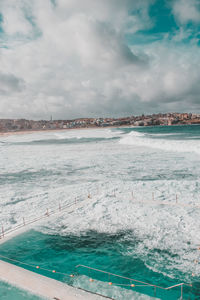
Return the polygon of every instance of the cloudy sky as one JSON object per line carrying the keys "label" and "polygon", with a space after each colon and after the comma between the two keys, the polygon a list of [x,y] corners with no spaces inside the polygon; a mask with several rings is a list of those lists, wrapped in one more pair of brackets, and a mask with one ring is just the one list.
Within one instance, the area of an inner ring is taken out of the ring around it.
{"label": "cloudy sky", "polygon": [[135,115],[145,113],[176,111],[200,112],[200,0],[31,0],[0,0],[0,118],[18,118],[49,119],[52,114],[54,119],[83,117]]}

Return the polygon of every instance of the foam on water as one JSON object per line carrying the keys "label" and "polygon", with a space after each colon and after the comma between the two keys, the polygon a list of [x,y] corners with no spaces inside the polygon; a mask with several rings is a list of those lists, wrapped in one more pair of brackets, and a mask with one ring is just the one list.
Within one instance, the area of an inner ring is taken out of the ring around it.
{"label": "foam on water", "polygon": [[73,286],[76,287],[84,286],[85,289],[90,291],[92,292],[99,293],[105,295],[114,299],[122,300],[125,299],[144,300],[149,300],[153,299],[155,300],[155,298],[149,297],[146,295],[144,295],[134,291],[134,288],[131,292],[131,290],[127,290],[117,286],[113,286],[112,288],[106,283],[102,283],[102,281],[95,280],[92,284],[90,284],[89,279],[89,277],[82,275],[84,276],[80,276],[74,281]]}
{"label": "foam on water", "polygon": [[[175,269],[180,270],[188,275],[186,280],[190,280],[193,272],[193,262],[196,258],[198,254],[197,246],[198,248],[199,238],[197,234],[200,225],[200,221],[198,217],[200,209],[169,206],[160,204],[152,204],[151,199],[149,204],[135,201],[143,199],[132,199],[130,195],[125,193],[115,197],[104,194],[100,197],[95,198],[81,208],[70,214],[64,214],[58,218],[52,218],[45,227],[39,228],[43,233],[65,235],[70,233],[77,234],[90,230],[108,233],[127,232],[125,238],[131,241],[138,240],[136,247],[124,249],[124,255],[137,255],[142,258],[148,267],[154,268],[154,271],[166,273],[173,278],[175,277]],[[163,256],[160,252],[169,252]]]}
{"label": "foam on water", "polygon": [[[137,132],[130,132],[130,133],[123,137],[119,142],[120,144],[138,146],[157,149],[172,152],[189,152],[194,153],[200,155],[200,140],[194,140],[194,138],[191,139],[193,140],[178,140],[154,139],[150,137],[152,136],[147,136],[144,134],[139,133],[139,136]],[[166,137],[166,135],[170,136],[173,134],[164,134]],[[163,134],[159,136],[163,136]]]}
{"label": "foam on water", "polygon": [[[200,161],[200,141],[194,137],[199,137],[196,126],[194,135],[184,133],[186,127],[174,133],[173,130],[146,128],[116,130],[107,129],[36,133],[30,135],[3,137],[2,141],[0,161],[0,205],[1,223],[6,228],[12,228],[25,217],[29,219],[45,213],[47,208],[51,209],[74,201],[75,197],[82,202],[82,207],[76,210],[56,216],[37,228],[41,232],[48,235],[66,236],[71,234],[78,236],[92,230],[99,233],[114,234],[124,232],[122,246],[128,240],[127,246],[123,246],[122,253],[124,257],[133,256],[140,258],[148,269],[167,277],[188,281],[192,280],[192,273],[199,274],[200,270],[199,265],[194,266],[194,262],[198,257],[199,253],[197,249],[200,242],[198,235],[200,225],[199,210],[191,205],[200,205],[199,195],[200,187],[199,179]],[[161,205],[167,202],[174,204],[176,200],[176,193],[180,204],[186,204],[191,206],[179,206]],[[30,144],[39,140],[52,140],[51,144]],[[87,139],[79,144],[75,144],[72,139],[83,139]],[[70,143],[62,144],[58,143],[63,139],[68,139]],[[88,201],[84,202],[89,192],[93,197]],[[154,203],[152,203],[152,193],[154,193]],[[188,128],[191,133],[193,128]]]}
{"label": "foam on water", "polygon": [[113,138],[118,137],[120,136],[122,132],[120,131],[113,131],[109,129],[92,129],[94,130],[88,129],[78,129],[74,130],[53,131],[43,132],[36,132],[27,134],[17,135],[10,135],[6,137],[1,137],[1,143],[2,145],[6,143],[27,143],[51,141],[55,143],[60,141],[58,140],[73,140],[88,139],[86,140],[93,139],[109,139]]}

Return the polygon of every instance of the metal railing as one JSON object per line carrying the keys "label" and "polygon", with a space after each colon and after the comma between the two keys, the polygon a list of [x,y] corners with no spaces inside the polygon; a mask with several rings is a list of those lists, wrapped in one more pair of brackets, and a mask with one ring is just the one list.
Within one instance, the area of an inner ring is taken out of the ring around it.
{"label": "metal railing", "polygon": [[63,205],[59,204],[59,206],[53,210],[50,210],[48,207],[45,212],[45,213],[36,218],[29,220],[25,219],[25,217],[22,218],[22,223],[20,223],[16,226],[10,229],[5,230],[4,226],[1,227],[0,238],[1,239],[5,238],[8,235],[27,226],[52,216],[64,211],[69,208],[70,208],[75,205],[80,203],[83,201],[77,201],[77,199],[75,199],[75,201],[68,204]]}
{"label": "metal railing", "polygon": [[[13,259],[10,258],[2,255],[0,255],[0,262],[2,257],[3,260],[1,261],[11,261],[9,262],[17,264],[33,269],[37,269],[37,272],[40,273],[40,271],[44,271],[50,273],[67,276],[68,277],[73,278],[76,276],[73,274],[65,273],[57,271],[57,270],[45,268],[37,265],[30,264]],[[99,293],[90,291],[81,287],[76,287],[77,289],[82,290],[89,293],[99,296],[103,297],[103,298],[107,299],[116,300],[112,298]]]}
{"label": "metal railing", "polygon": [[[135,279],[126,277],[105,271],[86,266],[80,264],[75,267],[76,269],[83,268],[97,272],[107,274],[108,276],[108,283],[111,285],[115,285],[127,287],[152,287],[154,290],[154,296],[156,297],[158,289],[168,291],[166,290],[171,290],[175,288],[180,287],[181,300],[183,297],[183,286],[192,286],[191,284],[181,283],[171,286],[167,287],[163,287],[145,282]],[[36,218],[32,219],[28,221],[24,218],[22,218],[22,223],[20,223],[16,226],[10,229],[5,230],[3,225],[0,234],[0,239],[4,238],[8,235],[14,233],[14,232],[23,228],[26,226],[33,224],[49,217],[55,215],[68,209],[88,199],[88,200],[92,198],[89,192],[86,199],[81,201],[76,199],[72,202],[68,204],[63,205],[59,204],[55,209],[51,210],[47,208],[45,213]],[[153,192],[152,195],[152,200],[148,201],[143,200],[139,200],[134,199],[133,191],[131,194],[133,202],[133,204],[136,203],[160,205],[174,206],[178,206],[196,208],[200,208],[200,205],[196,204],[183,204],[178,202],[178,198],[176,194],[176,202],[168,202],[156,201]],[[110,276],[127,280],[131,283],[130,284],[114,283],[110,281]],[[114,191],[114,195],[116,198],[116,194]],[[200,247],[197,248],[200,250]]]}
{"label": "metal railing", "polygon": [[[191,287],[193,285],[191,284],[181,283],[171,286],[167,287],[163,287],[132,278],[127,277],[116,274],[98,269],[83,265],[80,264],[75,266],[75,272],[69,273],[61,272],[60,270],[52,269],[47,268],[40,265],[37,265],[24,262],[11,258],[8,257],[0,254],[0,260],[8,261],[14,264],[21,265],[25,267],[31,268],[32,270],[36,269],[39,273],[42,271],[56,275],[56,274],[66,276],[69,278],[74,279],[78,276],[80,276],[80,274],[77,269],[81,268],[86,269],[90,271],[94,271],[100,273],[106,274],[107,278],[107,280],[103,281],[98,279],[98,281],[105,282],[107,282],[110,286],[129,287],[133,288],[138,287],[152,287],[154,290],[154,297],[158,296],[157,295],[157,290],[159,289],[167,291],[175,288],[180,287],[180,299],[183,299],[183,286],[187,286]],[[120,283],[112,282],[111,280],[111,276],[115,278],[128,280],[129,284]],[[100,295],[106,298],[112,299],[114,299],[109,297],[102,294],[90,291],[87,289],[79,287],[76,288],[82,289],[86,291],[91,292],[95,294]],[[89,277],[89,280],[91,283],[95,281],[93,278]]]}
{"label": "metal railing", "polygon": [[[158,289],[167,291],[175,288],[180,287],[180,299],[183,299],[183,286],[187,286],[192,287],[192,284],[180,283],[172,286],[166,287],[164,287],[149,283],[145,282],[135,279],[123,276],[109,272],[98,269],[83,265],[80,264],[75,267],[75,268],[78,274],[79,274],[78,271],[79,268],[83,268],[88,270],[90,271],[94,271],[98,273],[102,273],[107,275],[108,276],[108,280],[107,281],[109,285],[114,285],[124,287],[133,287],[131,288],[138,287],[152,287],[154,290],[154,297],[158,296],[157,295],[157,291]],[[111,276],[120,279],[124,279],[129,281],[130,282],[129,284],[119,283],[115,283],[110,281],[110,278]],[[90,281],[94,281],[94,279],[90,278]]]}
{"label": "metal railing", "polygon": [[[10,229],[5,229],[3,225],[1,226],[0,235],[0,239],[4,238],[5,236],[18,230],[23,228],[25,226],[30,225],[41,220],[46,218],[47,217],[51,216],[63,211],[68,208],[81,202],[83,201],[78,201],[75,197],[75,201],[69,204],[62,205],[59,203],[58,207],[53,210],[48,209],[50,208],[46,208],[46,210],[44,214],[40,216],[29,221],[23,217],[22,219],[22,223],[20,223],[16,226]],[[182,207],[195,208],[200,209],[200,204],[195,204],[197,203],[191,204],[185,204],[178,201],[178,197],[176,194],[176,201],[174,202],[168,202],[155,200],[155,197],[153,192],[152,195],[152,200],[138,200],[134,197],[134,193],[132,191],[131,194],[131,199],[133,202],[133,204],[142,203],[140,204],[152,205],[173,206]],[[89,193],[86,199],[91,199],[92,197],[90,193]],[[116,197],[116,192],[115,190],[113,196]]]}

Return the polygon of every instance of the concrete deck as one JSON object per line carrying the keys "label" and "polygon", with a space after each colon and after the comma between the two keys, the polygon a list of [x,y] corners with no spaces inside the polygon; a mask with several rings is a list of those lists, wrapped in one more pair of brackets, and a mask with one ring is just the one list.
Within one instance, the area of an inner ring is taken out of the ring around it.
{"label": "concrete deck", "polygon": [[[48,299],[69,300],[96,300],[105,299],[105,297],[96,295],[70,286],[59,281],[49,278],[14,265],[0,260],[0,281],[4,281],[9,283],[12,285],[28,291],[39,296],[44,297]],[[2,244],[16,236],[34,227],[35,224],[31,224],[23,227],[7,235],[3,238],[0,238],[0,244]],[[55,214],[61,214],[65,212],[73,211],[74,208],[78,208],[82,206],[84,202],[76,204],[72,207],[67,208]],[[48,220],[48,218],[46,218],[36,222],[40,224]]]}
{"label": "concrete deck", "polygon": [[0,280],[11,284],[24,290],[26,290],[33,294],[49,299],[70,300],[101,300],[106,298],[100,296],[91,294],[87,292],[71,287],[59,281],[46,277],[30,271],[8,263],[0,260]]}

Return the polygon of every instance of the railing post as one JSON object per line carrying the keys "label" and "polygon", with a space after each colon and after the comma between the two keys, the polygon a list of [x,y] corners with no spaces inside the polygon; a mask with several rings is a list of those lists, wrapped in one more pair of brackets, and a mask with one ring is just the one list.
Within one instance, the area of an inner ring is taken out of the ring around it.
{"label": "railing post", "polygon": [[178,203],[178,197],[176,193],[176,203]]}
{"label": "railing post", "polygon": [[59,202],[59,211],[61,211],[61,206]]}
{"label": "railing post", "polygon": [[154,297],[156,297],[156,286],[154,286]]}
{"label": "railing post", "polygon": [[154,202],[154,191],[152,194],[152,199]]}
{"label": "railing post", "polygon": [[4,239],[4,228],[2,224],[2,236]]}
{"label": "railing post", "polygon": [[183,285],[181,285],[181,298],[179,299],[183,300]]}
{"label": "railing post", "polygon": [[23,216],[23,224],[25,227],[25,218]]}

